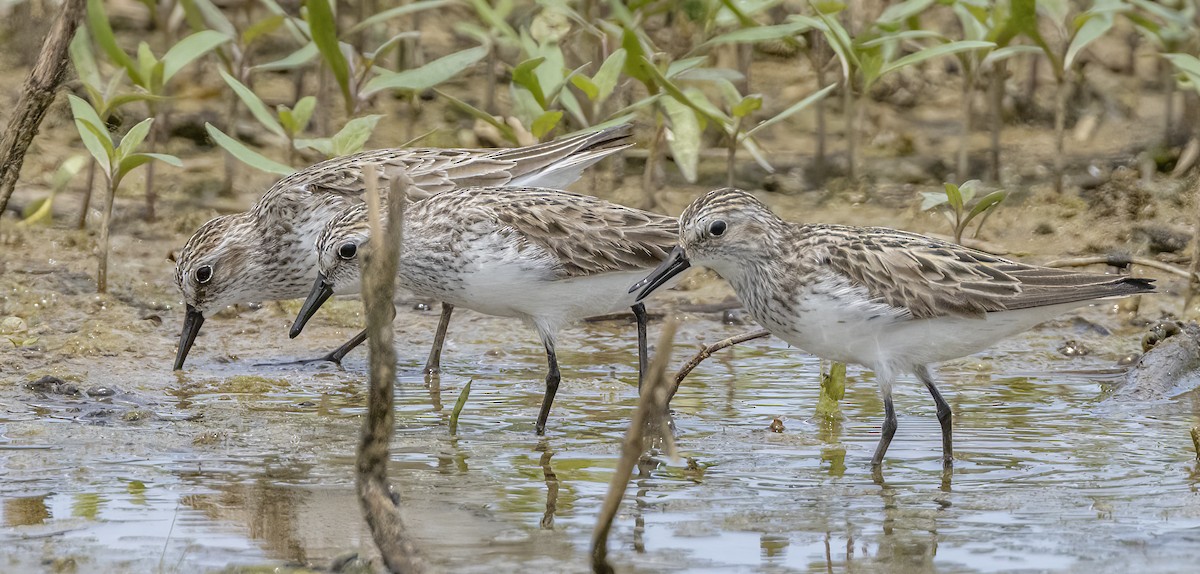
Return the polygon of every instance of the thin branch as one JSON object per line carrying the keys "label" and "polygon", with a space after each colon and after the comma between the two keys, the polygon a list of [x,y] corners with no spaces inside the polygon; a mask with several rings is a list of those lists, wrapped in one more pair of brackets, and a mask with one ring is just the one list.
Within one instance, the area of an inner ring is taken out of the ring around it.
{"label": "thin branch", "polygon": [[694,368],[717,351],[745,342],[769,336],[770,332],[764,329],[731,337],[714,343],[703,348],[676,373],[668,400],[668,405],[678,391],[682,382]]}
{"label": "thin branch", "polygon": [[393,320],[395,313],[393,298],[403,230],[403,216],[408,188],[413,184],[404,173],[393,179],[389,196],[388,225],[385,233],[382,218],[377,166],[369,163],[364,170],[371,229],[371,247],[363,256],[363,298],[366,312],[369,350],[369,382],[368,409],[357,453],[356,468],[357,493],[373,537],[387,567],[392,573],[419,573],[426,569],[404,527],[398,509],[399,498],[392,490],[387,478],[390,439],[394,431],[393,392],[396,375]]}
{"label": "thin branch", "polygon": [[67,0],[45,39],[38,59],[26,80],[22,93],[0,143],[0,215],[4,212],[15,187],[27,149],[36,134],[48,108],[53,102],[68,67],[68,48],[85,10],[85,0]]}
{"label": "thin branch", "polygon": [[1042,265],[1046,267],[1058,268],[1067,267],[1078,267],[1097,264],[1105,264],[1116,267],[1126,267],[1130,265],[1139,265],[1156,269],[1190,279],[1194,277],[1194,273],[1166,263],[1152,259],[1125,255],[1111,254],[1112,255],[1085,257],[1052,261]]}
{"label": "thin branch", "polygon": [[649,422],[656,420],[665,424],[669,385],[665,372],[672,351],[677,322],[672,318],[664,324],[655,354],[642,388],[642,393],[622,445],[622,453],[597,520],[591,543],[593,572],[600,574],[610,574],[615,571],[607,561],[607,543],[613,520],[616,516],[634,468],[645,449],[643,439]]}

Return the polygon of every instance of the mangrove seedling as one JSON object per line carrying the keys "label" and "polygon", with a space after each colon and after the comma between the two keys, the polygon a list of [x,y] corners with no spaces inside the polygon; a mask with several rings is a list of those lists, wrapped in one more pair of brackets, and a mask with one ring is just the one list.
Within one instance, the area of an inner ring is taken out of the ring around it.
{"label": "mangrove seedling", "polygon": [[93,108],[84,100],[73,95],[68,95],[76,126],[84,145],[96,161],[105,176],[108,186],[101,222],[97,287],[99,293],[107,293],[107,268],[109,253],[109,239],[112,213],[115,195],[124,177],[141,165],[158,160],[182,168],[181,160],[171,155],[137,151],[151,130],[152,118],[148,118],[130,128],[119,144],[115,144],[103,121]]}
{"label": "mangrove seedling", "polygon": [[979,180],[971,180],[959,186],[952,183],[944,183],[944,192],[922,192],[924,199],[920,208],[925,211],[939,207],[952,226],[955,243],[962,244],[962,234],[972,220],[980,217],[974,236],[978,236],[980,230],[996,206],[1004,200],[1007,194],[1004,190],[993,191],[981,198],[968,208],[975,196],[980,184]]}

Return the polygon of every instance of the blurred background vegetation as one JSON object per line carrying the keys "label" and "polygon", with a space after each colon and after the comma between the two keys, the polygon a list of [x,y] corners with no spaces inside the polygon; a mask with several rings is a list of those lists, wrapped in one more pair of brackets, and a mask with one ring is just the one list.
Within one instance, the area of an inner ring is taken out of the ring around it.
{"label": "blurred background vegetation", "polygon": [[[1126,149],[1143,178],[1186,175],[1199,157],[1200,19],[1194,0],[909,0],[902,2],[809,0],[495,0],[88,0],[87,16],[71,47],[72,77],[57,116],[75,119],[74,145],[57,152],[58,173],[25,175],[23,184],[37,186],[36,198],[10,207],[24,223],[47,222],[57,212],[74,213],[73,224],[83,229],[94,210],[92,189],[142,199],[141,218],[155,219],[160,187],[169,190],[173,201],[238,197],[243,207],[276,178],[323,159],[369,148],[405,146],[474,147],[522,145],[576,131],[632,120],[643,145],[625,158],[640,174],[640,207],[659,207],[655,192],[667,184],[732,185],[771,191],[853,190],[869,202],[878,179],[940,186],[979,178],[989,190],[1021,184],[1022,170],[1005,164],[1005,131],[1033,126],[1053,132],[1053,146],[1043,149],[1049,172],[1039,174],[1059,193],[1088,186],[1095,165],[1071,163],[1071,145],[1089,140],[1105,121],[1136,119],[1146,106],[1161,107],[1162,123]],[[41,36],[59,5],[54,0],[0,0],[0,40],[8,49],[13,102],[19,73],[36,58]],[[141,167],[139,189],[121,188],[124,175]],[[940,203],[908,190],[909,202],[928,208]],[[181,164],[210,177],[176,177],[177,168]],[[887,158],[920,157],[899,171]],[[899,130],[893,117],[916,121]]]}

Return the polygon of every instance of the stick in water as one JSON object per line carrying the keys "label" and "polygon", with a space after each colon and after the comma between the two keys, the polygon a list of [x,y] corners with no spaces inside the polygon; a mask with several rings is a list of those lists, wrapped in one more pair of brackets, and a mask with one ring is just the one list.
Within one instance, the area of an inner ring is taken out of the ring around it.
{"label": "stick in water", "polygon": [[703,348],[676,373],[672,389],[668,398],[668,405],[678,391],[684,378],[696,367],[715,352],[744,342],[769,336],[770,332],[764,329],[753,332],[746,333],[722,340]]}
{"label": "stick in water", "polygon": [[403,217],[408,189],[413,183],[405,174],[393,179],[389,197],[388,223],[385,233],[382,218],[377,165],[367,164],[364,171],[371,230],[370,249],[363,255],[363,297],[366,314],[369,351],[369,382],[368,409],[356,458],[356,478],[357,492],[373,537],[389,571],[395,573],[415,573],[424,571],[425,567],[405,529],[399,514],[398,497],[394,496],[387,478],[390,439],[394,429],[393,406],[393,391],[396,374],[393,319],[395,313],[393,298],[402,235]]}
{"label": "stick in water", "polygon": [[622,446],[622,453],[600,512],[592,538],[592,566],[595,573],[611,574],[613,570],[607,561],[607,542],[612,523],[619,508],[634,468],[644,450],[643,436],[651,420],[665,421],[666,411],[671,384],[665,373],[673,345],[677,322],[673,318],[664,324],[655,355],[643,384],[638,403]]}

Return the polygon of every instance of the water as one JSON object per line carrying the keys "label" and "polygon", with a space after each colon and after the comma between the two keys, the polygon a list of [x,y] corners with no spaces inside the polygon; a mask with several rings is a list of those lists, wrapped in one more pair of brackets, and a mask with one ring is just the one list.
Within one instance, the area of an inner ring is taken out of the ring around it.
{"label": "water", "polygon": [[[940,470],[940,436],[932,402],[917,381],[906,377],[895,387],[900,426],[878,482],[869,465],[883,412],[871,374],[851,367],[840,422],[814,419],[820,364],[774,338],[720,352],[693,372],[673,402],[682,460],[643,465],[636,471],[611,534],[610,556],[618,571],[801,572],[1193,572],[1200,555],[1200,474],[1187,430],[1197,423],[1196,398],[1123,405],[1103,400],[1115,357],[1136,349],[1134,331],[1108,337],[1079,333],[1060,321],[939,369],[938,377],[955,413],[956,466],[948,478]],[[0,396],[0,571],[128,571],[205,572],[244,567],[325,566],[337,556],[374,551],[354,495],[353,452],[365,403],[365,354],[354,353],[343,371],[313,367],[254,367],[254,361],[293,359],[349,334],[351,329],[316,324],[294,343],[283,339],[287,311],[266,309],[239,319],[209,321],[186,374],[170,374],[171,352],[151,347],[144,362],[119,358],[64,361],[63,372],[83,372],[82,388],[100,383],[122,389],[110,404],[87,398],[41,396],[12,384]],[[437,570],[461,572],[587,572],[589,539],[636,397],[632,325],[593,323],[566,330],[559,344],[563,381],[544,439],[532,433],[544,377],[544,357],[531,330],[511,322],[456,311],[439,384],[426,389],[420,374],[437,309],[399,315],[401,367],[391,477],[404,502],[406,523]],[[674,365],[704,342],[752,330],[696,315],[681,325]],[[475,381],[455,437],[447,428],[450,410],[467,380]],[[1098,352],[1081,358],[1064,358],[1053,350],[1066,338],[1082,339]],[[1120,321],[1100,309],[1087,309],[1086,317],[1116,330]],[[767,430],[773,418],[782,419],[784,433]]]}

